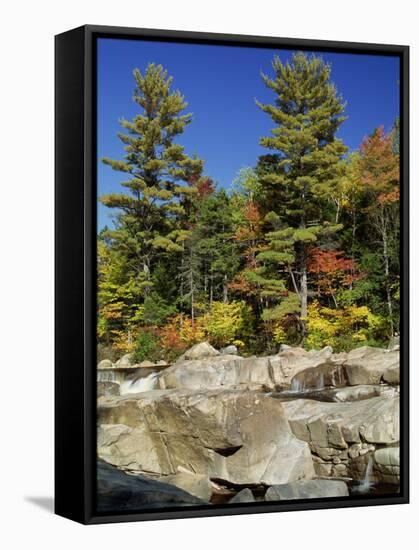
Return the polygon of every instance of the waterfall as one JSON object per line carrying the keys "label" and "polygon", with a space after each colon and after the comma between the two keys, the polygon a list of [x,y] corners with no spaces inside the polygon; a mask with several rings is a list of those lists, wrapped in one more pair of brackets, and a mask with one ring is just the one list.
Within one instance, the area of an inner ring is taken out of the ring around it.
{"label": "waterfall", "polygon": [[292,379],[290,389],[291,392],[299,393],[304,391],[305,389],[304,380],[301,379],[296,376]]}
{"label": "waterfall", "polygon": [[97,381],[100,382],[118,382],[120,381],[118,375],[114,370],[110,369],[99,369],[101,370],[97,370]]}
{"label": "waterfall", "polygon": [[364,477],[357,490],[361,493],[367,493],[370,491],[372,484],[371,475],[373,471],[374,462],[373,455],[371,454],[368,461]]}
{"label": "waterfall", "polygon": [[158,374],[157,372],[153,372],[146,377],[142,378],[138,378],[134,380],[128,380],[124,381],[121,385],[120,390],[121,395],[129,393],[137,393],[150,391],[156,388]]}
{"label": "waterfall", "polygon": [[325,389],[324,377],[324,373],[325,372],[321,371],[319,376],[318,378],[318,382],[316,386],[316,389],[319,390]]}

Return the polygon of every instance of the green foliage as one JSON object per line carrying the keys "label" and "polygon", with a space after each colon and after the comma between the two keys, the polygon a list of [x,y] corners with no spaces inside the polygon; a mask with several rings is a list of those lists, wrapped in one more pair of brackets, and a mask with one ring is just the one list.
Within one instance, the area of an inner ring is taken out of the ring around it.
{"label": "green foliage", "polygon": [[162,325],[166,319],[175,314],[176,308],[172,305],[167,304],[165,300],[160,295],[155,292],[153,292],[145,298],[142,313],[141,320],[142,324],[154,326]]}
{"label": "green foliage", "polygon": [[161,355],[159,343],[157,336],[150,331],[140,331],[136,339],[134,348],[132,354],[133,361],[136,363],[139,363],[145,360],[156,361],[160,359]]}

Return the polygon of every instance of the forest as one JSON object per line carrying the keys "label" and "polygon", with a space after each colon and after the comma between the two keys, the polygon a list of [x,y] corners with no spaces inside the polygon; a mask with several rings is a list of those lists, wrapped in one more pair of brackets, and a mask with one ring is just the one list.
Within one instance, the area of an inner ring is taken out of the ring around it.
{"label": "forest", "polygon": [[120,192],[99,196],[99,201],[113,213],[113,222],[99,231],[97,243],[98,358],[114,359],[129,351],[139,363],[144,360],[172,362],[195,343],[206,340],[218,349],[234,344],[245,355],[274,353],[284,344],[312,349],[330,345],[338,352],[365,345],[386,347],[390,338],[399,333],[399,179],[399,119],[388,132],[382,127],[373,128],[353,152],[336,135],[345,118],[345,101],[333,84],[332,66],[315,54],[297,52],[288,63],[274,56],[271,74],[260,75],[271,94],[271,103],[256,102],[254,107],[271,120],[271,134],[254,137],[265,151],[254,162],[249,158],[249,166],[237,168],[235,181],[218,183],[205,170],[205,159],[188,155],[182,144],[182,135],[194,121],[188,110],[187,99],[173,87],[172,77],[157,63],[133,71],[133,99],[139,112],[132,120],[120,119],[121,159],[103,158],[102,162],[121,174]]}

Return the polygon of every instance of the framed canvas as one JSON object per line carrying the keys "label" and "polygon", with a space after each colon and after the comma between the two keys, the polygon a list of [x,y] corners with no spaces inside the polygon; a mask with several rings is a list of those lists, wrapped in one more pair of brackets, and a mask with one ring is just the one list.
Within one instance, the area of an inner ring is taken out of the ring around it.
{"label": "framed canvas", "polygon": [[90,26],[84,26],[56,36],[56,322],[55,447],[56,513],[85,524],[404,503],[409,499],[408,374],[408,147],[409,49],[404,46]]}

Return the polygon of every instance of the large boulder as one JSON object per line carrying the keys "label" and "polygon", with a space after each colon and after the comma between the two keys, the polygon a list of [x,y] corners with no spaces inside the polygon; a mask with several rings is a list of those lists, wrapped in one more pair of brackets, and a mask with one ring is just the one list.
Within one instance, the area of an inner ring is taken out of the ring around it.
{"label": "large boulder", "polygon": [[282,403],[293,433],[299,438],[309,444],[313,455],[316,473],[323,476],[344,477],[350,475],[357,478],[362,477],[368,462],[368,456],[375,450],[376,446],[389,446],[397,444],[399,440],[399,398],[382,396],[359,401],[336,403],[321,402],[305,399],[298,399]]}
{"label": "large boulder", "polygon": [[221,354],[226,355],[238,355],[238,350],[237,346],[233,345],[229,345],[221,350]]}
{"label": "large boulder", "polygon": [[382,482],[392,484],[398,485],[400,481],[400,451],[399,447],[389,447],[385,448],[381,448],[376,450],[374,454],[374,473],[376,478]]}
{"label": "large boulder", "polygon": [[133,359],[132,354],[126,354],[120,358],[116,363],[115,366],[118,368],[129,368],[134,366],[134,362]]}
{"label": "large boulder", "polygon": [[379,384],[383,382],[394,384],[400,384],[399,367],[399,350],[387,350],[367,346],[355,349],[348,353],[344,366],[349,385],[374,384]]}
{"label": "large boulder", "polygon": [[270,485],[314,477],[313,464],[308,444],[294,436],[285,415],[281,402],[265,395],[247,391],[230,391],[222,390],[201,392],[184,390],[156,391],[111,399],[99,404],[98,411],[99,430],[98,435],[98,453],[103,460],[120,468],[137,474],[146,473],[157,476],[175,475],[182,468],[206,476],[214,481],[237,485],[260,484]]}
{"label": "large boulder", "polygon": [[211,357],[219,356],[220,352],[217,350],[207,342],[203,342],[195,345],[188,350],[181,356],[179,358],[177,362],[181,362],[187,360],[193,360],[206,358]]}
{"label": "large boulder", "polygon": [[98,461],[97,468],[97,506],[99,512],[120,512],[127,511],[131,512],[136,510],[176,506],[201,505],[208,503],[170,484],[164,483],[141,476],[130,476],[125,473],[102,461]]}
{"label": "large boulder", "polygon": [[102,359],[97,365],[97,369],[103,369],[112,368],[113,366],[113,364],[111,360],[107,359]]}
{"label": "large boulder", "polygon": [[185,358],[186,354],[178,360],[176,364],[163,371],[159,377],[159,388],[164,389],[178,389],[182,388],[194,390],[215,389],[222,387],[234,389],[246,389],[264,391],[271,391],[289,388],[292,378],[300,371],[323,364],[332,358],[330,348],[318,351],[308,352],[301,348],[286,348],[277,355],[264,357],[249,357],[245,358],[234,355],[217,355],[193,360]]}
{"label": "large boulder", "polygon": [[116,396],[120,395],[120,384],[115,382],[108,381],[100,382],[100,380],[97,384],[97,397],[99,398],[101,397]]}
{"label": "large boulder", "polygon": [[345,482],[337,480],[331,480],[318,479],[314,480],[303,480],[281,485],[276,485],[269,488],[265,495],[265,501],[291,500],[298,499],[323,498],[344,497],[349,495],[347,486]]}

